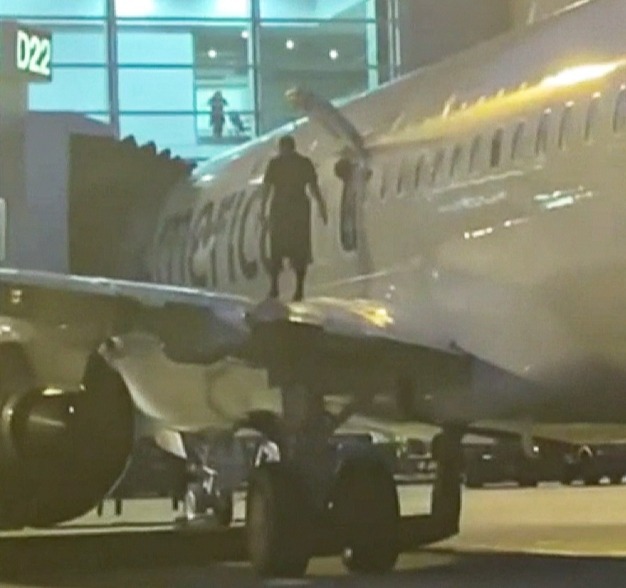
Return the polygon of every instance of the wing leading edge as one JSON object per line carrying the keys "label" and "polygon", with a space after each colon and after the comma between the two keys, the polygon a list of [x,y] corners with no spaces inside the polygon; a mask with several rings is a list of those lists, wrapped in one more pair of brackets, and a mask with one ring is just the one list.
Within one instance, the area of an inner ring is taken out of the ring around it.
{"label": "wing leading edge", "polygon": [[[30,326],[31,330],[39,328],[73,334],[75,338],[94,348],[110,338],[132,332],[143,332],[157,337],[162,343],[165,354],[174,361],[182,363],[210,363],[237,352],[247,342],[249,331],[245,318],[252,305],[246,298],[215,294],[197,289],[110,279],[63,275],[41,272],[0,269],[0,317],[11,322],[17,321]],[[9,336],[12,328],[8,324],[2,333]]]}

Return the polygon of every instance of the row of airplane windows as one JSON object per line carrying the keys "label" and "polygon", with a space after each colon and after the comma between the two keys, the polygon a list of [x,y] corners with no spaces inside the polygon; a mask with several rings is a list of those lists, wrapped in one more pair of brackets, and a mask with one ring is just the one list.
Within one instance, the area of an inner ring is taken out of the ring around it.
{"label": "row of airplane windows", "polygon": [[[392,191],[394,181],[397,194],[418,190],[426,185],[435,186],[444,181],[446,170],[448,180],[459,179],[463,174],[472,175],[488,167],[495,170],[504,164],[505,140],[505,128],[498,128],[491,137],[490,144],[479,134],[471,142],[466,164],[465,159],[466,147],[459,143],[452,148],[440,148],[429,158],[425,153],[419,156],[416,163],[406,160],[401,164],[399,171],[389,168],[383,172],[379,196],[383,199]],[[565,102],[561,113],[556,144],[557,149],[565,151],[575,138],[574,101]],[[552,118],[555,116],[553,108],[546,108],[539,117],[535,132],[533,151],[536,157],[544,155],[548,152]],[[582,134],[585,142],[591,142],[601,114],[602,94],[594,93],[587,108]],[[511,162],[518,161],[523,155],[528,126],[527,121],[521,120],[512,129],[509,154]],[[626,131],[626,84],[624,84],[617,95],[612,116],[612,126],[613,132],[620,134]],[[489,144],[487,160],[481,159],[484,144]]]}

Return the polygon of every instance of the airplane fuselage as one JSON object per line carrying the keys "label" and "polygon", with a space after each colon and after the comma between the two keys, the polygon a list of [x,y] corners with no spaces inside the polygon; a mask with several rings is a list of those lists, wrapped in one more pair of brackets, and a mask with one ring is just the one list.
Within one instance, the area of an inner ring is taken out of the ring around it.
{"label": "airplane fuselage", "polygon": [[[329,207],[330,224],[324,227],[313,210],[314,260],[306,295],[383,301],[402,321],[406,341],[445,350],[462,350],[490,365],[534,383],[565,388],[584,384],[591,393],[626,384],[626,263],[626,200],[623,195],[626,137],[626,42],[608,29],[594,30],[588,19],[596,14],[591,7],[564,16],[560,34],[539,28],[534,36],[494,57],[481,47],[473,58],[486,58],[482,68],[468,71],[465,57],[396,83],[344,106],[343,111],[366,137],[367,160],[357,162],[370,171],[364,188],[347,208],[345,199],[355,192],[334,173],[345,147],[314,122],[300,121],[292,130],[300,151],[314,160]],[[258,221],[263,171],[275,149],[275,134],[236,152],[199,172],[195,182],[173,193],[156,238],[153,265],[153,280],[242,294],[261,301],[267,293],[267,237]],[[255,406],[278,406],[279,396],[266,387],[261,373],[233,363],[207,369],[186,367],[189,378],[177,374],[177,392],[163,390],[147,413],[172,421],[172,411],[180,411],[179,424],[208,422],[199,406],[213,413],[213,423],[228,421]],[[626,10],[619,2],[604,2],[615,29]],[[173,385],[155,364],[153,390]],[[191,400],[186,411],[178,401],[183,393]],[[576,54],[572,38],[585,49],[583,58]],[[160,401],[170,394],[169,413]],[[210,403],[206,401],[209,388],[216,391]],[[487,411],[482,418],[498,418]]]}

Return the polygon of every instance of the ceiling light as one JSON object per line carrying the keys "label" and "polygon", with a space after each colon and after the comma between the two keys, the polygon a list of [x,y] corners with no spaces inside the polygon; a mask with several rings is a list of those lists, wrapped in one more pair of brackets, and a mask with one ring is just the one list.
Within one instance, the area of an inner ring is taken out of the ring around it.
{"label": "ceiling light", "polygon": [[295,43],[292,39],[288,39],[285,44],[286,48],[289,50],[293,50],[295,47]]}
{"label": "ceiling light", "polygon": [[210,49],[207,53],[208,57],[212,59],[215,59],[217,56],[217,51],[214,49]]}
{"label": "ceiling light", "polygon": [[338,58],[339,54],[337,50],[335,49],[331,49],[329,52],[329,56],[331,60],[335,60]]}
{"label": "ceiling light", "polygon": [[241,38],[247,40],[249,37],[249,31],[247,30],[243,30],[241,33]]}

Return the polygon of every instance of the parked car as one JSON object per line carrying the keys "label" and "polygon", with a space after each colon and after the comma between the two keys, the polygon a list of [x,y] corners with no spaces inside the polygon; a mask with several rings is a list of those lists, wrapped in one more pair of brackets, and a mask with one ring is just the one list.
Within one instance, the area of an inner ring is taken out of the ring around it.
{"label": "parked car", "polygon": [[465,444],[464,449],[464,460],[465,482],[468,487],[478,488],[486,484],[509,482],[513,482],[523,487],[535,487],[540,481],[561,480],[564,469],[564,453],[559,447],[546,444],[535,443],[532,448],[533,456],[528,456],[524,451],[522,444],[518,438],[511,439],[483,440]]}
{"label": "parked car", "polygon": [[563,484],[570,484],[577,480],[581,480],[585,485],[592,485],[599,484],[602,478],[608,478],[611,484],[620,484],[626,473],[626,442],[611,442],[609,443],[595,443],[572,447],[564,456],[564,469],[562,479]]}
{"label": "parked car", "polygon": [[359,432],[341,431],[334,434],[330,439],[330,444],[335,450],[335,457],[338,467],[343,460],[348,458],[364,451],[373,451],[387,466],[390,472],[394,473],[397,471],[399,448],[399,443],[393,436],[379,431],[371,431]]}

